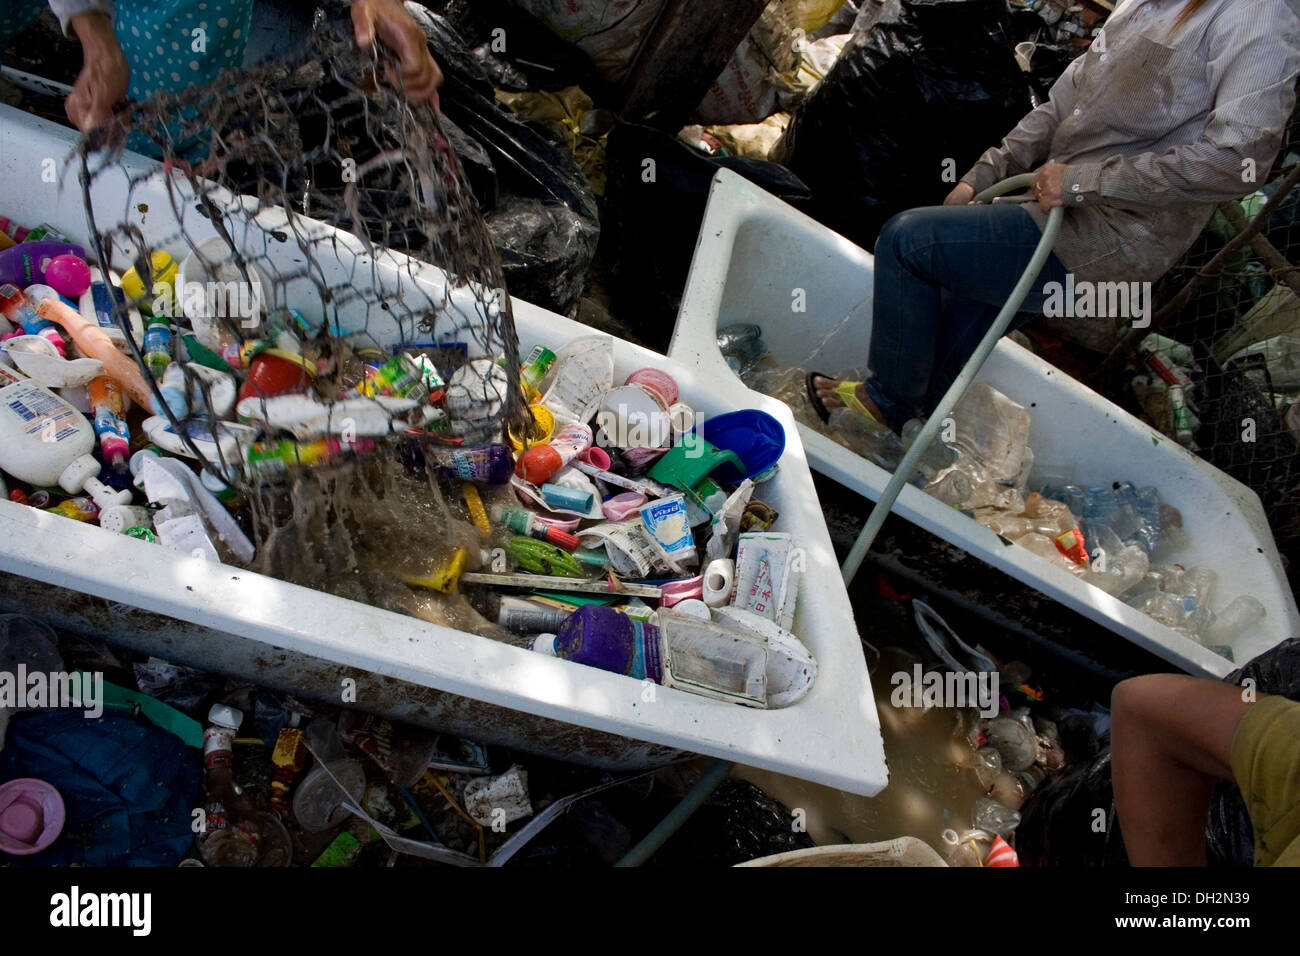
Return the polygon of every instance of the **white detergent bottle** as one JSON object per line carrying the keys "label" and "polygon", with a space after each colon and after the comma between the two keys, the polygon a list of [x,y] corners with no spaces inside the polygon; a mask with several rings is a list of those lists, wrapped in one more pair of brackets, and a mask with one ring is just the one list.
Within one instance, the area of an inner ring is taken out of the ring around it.
{"label": "white detergent bottle", "polygon": [[101,509],[130,502],[130,491],[115,491],[98,480],[100,464],[90,453],[95,444],[95,431],[89,420],[63,398],[30,380],[12,380],[13,376],[0,377],[0,451],[0,469],[21,480],[36,486],[58,485],[70,494],[87,493]]}

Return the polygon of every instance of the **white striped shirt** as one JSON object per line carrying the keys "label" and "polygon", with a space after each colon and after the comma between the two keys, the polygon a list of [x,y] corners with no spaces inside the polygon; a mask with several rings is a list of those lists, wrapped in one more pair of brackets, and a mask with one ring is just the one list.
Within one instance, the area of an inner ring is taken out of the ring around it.
{"label": "white striped shirt", "polygon": [[[1251,193],[1265,182],[1295,102],[1295,82],[1300,70],[1300,0],[1209,0],[1172,34],[1183,0],[1124,0],[1086,53],[1073,61],[1051,89],[1049,100],[1027,115],[998,147],[988,150],[963,179],[978,191],[1007,176],[1033,171],[1047,161],[1066,164],[1061,192],[1067,210],[1054,252],[1079,280],[1157,280],[1182,256],[1211,218],[1216,204]],[[1041,226],[1047,219],[1035,202],[1025,205]]]}

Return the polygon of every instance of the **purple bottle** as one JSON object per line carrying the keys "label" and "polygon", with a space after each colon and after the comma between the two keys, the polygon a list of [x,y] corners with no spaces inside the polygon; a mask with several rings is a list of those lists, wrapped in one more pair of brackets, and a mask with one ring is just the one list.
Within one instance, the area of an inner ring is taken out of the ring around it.
{"label": "purple bottle", "polygon": [[464,446],[455,449],[439,448],[432,451],[433,463],[441,473],[458,480],[493,485],[509,483],[514,469],[514,459],[510,449],[505,444],[495,443],[486,445]]}
{"label": "purple bottle", "polygon": [[596,605],[579,607],[559,629],[554,640],[553,652],[555,656],[578,663],[640,679],[648,677],[657,684],[662,682],[659,629],[634,619],[614,609]]}
{"label": "purple bottle", "polygon": [[0,284],[11,283],[23,288],[33,284],[45,284],[45,268],[51,259],[64,254],[73,254],[85,260],[84,247],[64,242],[42,240],[20,243],[0,252]]}
{"label": "purple bottle", "polygon": [[755,635],[683,614],[660,611],[659,626],[647,625],[609,607],[591,605],[578,608],[554,635],[539,635],[532,649],[578,663],[716,699],[759,708],[767,707],[767,651],[765,642]]}

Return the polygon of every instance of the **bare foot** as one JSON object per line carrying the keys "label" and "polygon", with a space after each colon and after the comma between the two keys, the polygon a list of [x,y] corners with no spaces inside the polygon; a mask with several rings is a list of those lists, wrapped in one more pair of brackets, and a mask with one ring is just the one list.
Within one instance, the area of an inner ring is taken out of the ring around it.
{"label": "bare foot", "polygon": [[[823,376],[813,376],[813,383],[814,390],[818,398],[828,411],[845,406],[835,389],[840,385],[840,381]],[[855,396],[868,410],[878,422],[884,422],[884,415],[868,394],[863,383],[859,383],[855,390]]]}

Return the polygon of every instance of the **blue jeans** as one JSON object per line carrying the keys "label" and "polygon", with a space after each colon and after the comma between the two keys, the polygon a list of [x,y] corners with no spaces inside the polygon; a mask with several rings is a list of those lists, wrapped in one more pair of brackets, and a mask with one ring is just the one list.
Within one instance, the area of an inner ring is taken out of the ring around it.
{"label": "blue jeans", "polygon": [[[897,433],[908,419],[932,413],[991,325],[1027,264],[1042,235],[1037,223],[1018,203],[988,205],[921,207],[894,216],[882,229],[875,248],[873,320],[866,391],[884,414],[889,427]],[[1007,331],[1013,330],[1042,312],[1045,282],[1065,280],[1066,268],[1053,252]]]}

